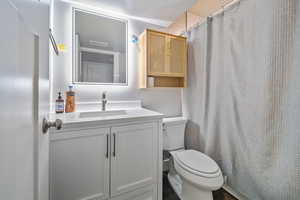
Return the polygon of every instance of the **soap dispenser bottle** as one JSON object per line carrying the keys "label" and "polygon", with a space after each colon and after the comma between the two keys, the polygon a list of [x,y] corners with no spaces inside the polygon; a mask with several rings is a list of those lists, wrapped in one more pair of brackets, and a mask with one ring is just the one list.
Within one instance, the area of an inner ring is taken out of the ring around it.
{"label": "soap dispenser bottle", "polygon": [[75,112],[75,92],[71,89],[73,89],[73,87],[71,84],[69,87],[69,91],[66,92],[66,102],[65,111],[66,113]]}
{"label": "soap dispenser bottle", "polygon": [[55,107],[56,113],[63,113],[64,111],[64,101],[61,95],[61,92],[59,92],[58,95],[58,97],[56,101]]}

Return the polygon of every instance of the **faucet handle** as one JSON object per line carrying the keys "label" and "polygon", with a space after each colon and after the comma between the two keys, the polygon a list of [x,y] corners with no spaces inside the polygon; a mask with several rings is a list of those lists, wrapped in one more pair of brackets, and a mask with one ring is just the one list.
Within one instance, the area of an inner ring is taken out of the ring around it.
{"label": "faucet handle", "polygon": [[107,92],[105,90],[102,94],[102,99],[106,99]]}

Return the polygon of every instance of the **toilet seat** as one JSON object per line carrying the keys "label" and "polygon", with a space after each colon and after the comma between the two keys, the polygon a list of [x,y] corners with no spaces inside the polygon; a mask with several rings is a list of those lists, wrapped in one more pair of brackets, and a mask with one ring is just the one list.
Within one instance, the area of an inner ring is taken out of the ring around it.
{"label": "toilet seat", "polygon": [[171,152],[174,162],[174,167],[177,172],[183,179],[204,190],[210,191],[219,189],[223,184],[223,176],[221,171],[216,162],[211,159],[211,158],[200,152],[192,150],[185,150],[179,151]]}
{"label": "toilet seat", "polygon": [[214,178],[220,176],[221,172],[216,162],[206,155],[200,152],[193,150],[187,150],[183,151],[177,152],[173,154],[174,158],[178,165],[187,171],[193,174],[206,178]]}

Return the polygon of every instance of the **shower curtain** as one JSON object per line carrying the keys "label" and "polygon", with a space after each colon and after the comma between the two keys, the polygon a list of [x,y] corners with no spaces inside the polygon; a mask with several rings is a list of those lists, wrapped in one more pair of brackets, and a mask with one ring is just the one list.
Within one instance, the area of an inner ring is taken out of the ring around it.
{"label": "shower curtain", "polygon": [[227,7],[221,12],[200,25],[192,29],[189,33],[189,51],[188,88],[183,91],[183,113],[189,119],[186,132],[186,143],[188,148],[196,149],[205,153],[212,157],[220,166],[224,175],[228,177],[228,185],[236,191],[251,200],[300,200],[300,194],[300,0],[241,0],[240,2]]}

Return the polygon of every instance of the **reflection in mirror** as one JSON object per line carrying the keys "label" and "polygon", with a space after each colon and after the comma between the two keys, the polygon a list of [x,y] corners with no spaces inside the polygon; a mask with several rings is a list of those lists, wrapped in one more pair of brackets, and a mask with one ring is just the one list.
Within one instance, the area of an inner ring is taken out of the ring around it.
{"label": "reflection in mirror", "polygon": [[80,10],[74,8],[73,13],[73,68],[73,82],[79,84],[127,84],[127,21]]}

